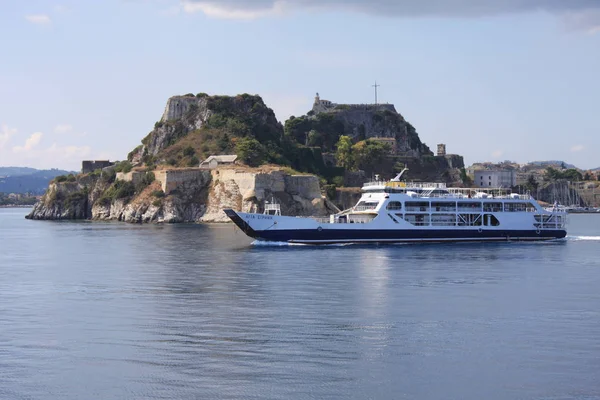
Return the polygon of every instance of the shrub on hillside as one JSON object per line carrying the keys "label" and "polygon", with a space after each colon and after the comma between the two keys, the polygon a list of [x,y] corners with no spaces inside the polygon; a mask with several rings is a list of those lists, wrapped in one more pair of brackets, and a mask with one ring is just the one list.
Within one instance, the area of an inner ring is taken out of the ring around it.
{"label": "shrub on hillside", "polygon": [[195,155],[195,149],[191,146],[187,146],[184,150],[183,152],[184,156],[189,157],[191,157]]}
{"label": "shrub on hillside", "polygon": [[265,148],[255,139],[249,137],[245,137],[239,139],[236,143],[235,149],[237,154],[241,161],[250,166],[255,167],[260,165],[264,163],[266,154]]}

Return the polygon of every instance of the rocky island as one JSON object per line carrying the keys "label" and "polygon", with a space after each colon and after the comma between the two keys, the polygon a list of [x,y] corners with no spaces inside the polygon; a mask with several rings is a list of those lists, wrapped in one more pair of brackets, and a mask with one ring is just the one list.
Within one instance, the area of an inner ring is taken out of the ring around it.
{"label": "rocky island", "polygon": [[60,220],[68,219],[115,220],[135,223],[146,222],[225,222],[227,218],[221,209],[228,207],[245,212],[261,212],[266,201],[279,201],[283,214],[305,216],[322,216],[334,213],[353,199],[346,188],[359,185],[374,172],[390,178],[408,163],[415,179],[436,179],[448,182],[459,181],[463,164],[461,156],[441,154],[435,156],[420,139],[415,129],[390,105],[338,105],[316,97],[312,109],[304,116],[290,118],[283,126],[260,97],[246,94],[235,96],[212,96],[200,93],[170,97],[161,118],[139,146],[132,150],[125,161],[114,163],[86,163],[81,174],[56,177],[50,184],[45,194],[27,217],[31,219]]}

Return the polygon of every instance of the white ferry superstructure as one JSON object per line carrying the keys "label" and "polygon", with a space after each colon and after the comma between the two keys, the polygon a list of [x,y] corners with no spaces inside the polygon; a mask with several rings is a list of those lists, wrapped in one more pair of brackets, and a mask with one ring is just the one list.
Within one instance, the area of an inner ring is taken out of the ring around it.
{"label": "white ferry superstructure", "polygon": [[566,210],[557,208],[546,210],[529,195],[516,194],[500,189],[478,189],[450,188],[442,183],[410,183],[398,181],[398,177],[393,180],[368,182],[362,188],[362,196],[354,207],[326,218],[282,216],[278,204],[267,204],[263,214],[237,212],[231,209],[224,210],[227,215],[247,235],[258,240],[307,244],[423,242],[494,241],[535,241],[561,239],[566,236]]}

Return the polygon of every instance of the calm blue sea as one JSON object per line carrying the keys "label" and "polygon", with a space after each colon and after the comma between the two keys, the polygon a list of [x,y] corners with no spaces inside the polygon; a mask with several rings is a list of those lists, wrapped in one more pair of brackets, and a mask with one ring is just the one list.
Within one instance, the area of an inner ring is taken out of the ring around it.
{"label": "calm blue sea", "polygon": [[110,223],[25,221],[26,209],[0,209],[0,399],[551,399],[600,399],[600,215],[572,215],[569,224],[569,238],[557,243],[446,244],[324,247],[255,245],[232,225],[133,225]]}

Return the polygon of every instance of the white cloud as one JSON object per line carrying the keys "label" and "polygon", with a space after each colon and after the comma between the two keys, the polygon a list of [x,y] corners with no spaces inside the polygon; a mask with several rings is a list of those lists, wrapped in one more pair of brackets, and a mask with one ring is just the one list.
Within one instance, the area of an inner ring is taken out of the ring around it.
{"label": "white cloud", "polygon": [[490,16],[512,13],[535,12],[542,11],[561,14],[570,13],[586,15],[584,18],[589,18],[589,14],[600,10],[600,2],[594,0],[446,0],[332,0],[183,0],[183,10],[188,13],[203,12],[209,17],[250,19],[257,18],[299,9],[336,10],[352,11],[385,16],[418,17],[428,16],[437,17],[467,17]]}
{"label": "white cloud", "polygon": [[17,129],[11,128],[4,124],[2,124],[0,131],[0,150],[3,150],[5,145],[9,142],[12,136],[16,135],[17,131]]}
{"label": "white cloud", "polygon": [[264,8],[256,8],[252,7],[248,8],[244,7],[237,7],[234,5],[224,5],[213,2],[184,0],[182,5],[184,13],[194,13],[201,12],[210,17],[224,19],[245,19],[247,20],[259,18],[274,14],[280,14],[282,13],[285,2],[281,1],[276,1],[268,7]]}
{"label": "white cloud", "polygon": [[571,152],[579,152],[585,149],[586,148],[582,145],[575,145],[570,148]]}
{"label": "white cloud", "polygon": [[58,124],[54,129],[54,133],[61,134],[65,134],[70,132],[74,129],[73,128],[70,124]]}
{"label": "white cloud", "polygon": [[591,34],[595,33],[600,32],[600,8],[598,9],[592,9],[583,11],[573,12],[569,12],[565,14],[564,18],[565,26],[570,30],[584,30]]}
{"label": "white cloud", "polygon": [[104,154],[93,154],[91,147],[83,145],[61,145],[54,143],[48,147],[43,147],[43,142],[47,137],[41,132],[35,132],[25,139],[22,145],[16,145],[11,147],[6,146],[17,133],[17,129],[11,128],[4,124],[0,125],[0,165],[14,165],[27,166],[37,168],[61,168],[73,170],[79,170],[82,159],[91,158],[98,158],[102,159],[107,158]]}
{"label": "white cloud", "polygon": [[25,144],[22,146],[17,146],[13,147],[13,152],[15,153],[19,153],[28,152],[34,149],[40,142],[43,136],[43,132],[34,132],[30,137],[26,139]]}
{"label": "white cloud", "polygon": [[47,25],[51,23],[51,20],[49,16],[44,14],[37,14],[33,15],[26,15],[25,18],[28,22],[38,25]]}

